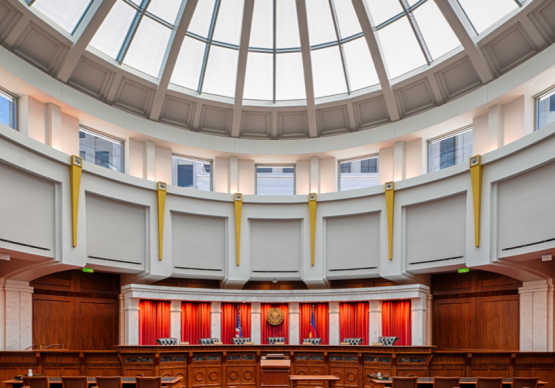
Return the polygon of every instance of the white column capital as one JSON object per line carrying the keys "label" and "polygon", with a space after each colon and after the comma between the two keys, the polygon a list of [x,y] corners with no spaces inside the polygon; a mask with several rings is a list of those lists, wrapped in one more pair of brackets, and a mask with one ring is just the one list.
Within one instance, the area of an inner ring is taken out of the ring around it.
{"label": "white column capital", "polygon": [[181,313],[182,307],[182,301],[178,300],[172,300],[171,303],[170,308],[170,312],[173,313]]}
{"label": "white column capital", "polygon": [[330,302],[328,303],[329,307],[329,314],[339,314],[340,310],[340,302]]}
{"label": "white column capital", "polygon": [[251,305],[251,314],[255,313],[260,314],[261,312],[261,303],[259,302],[252,302]]}
{"label": "white column capital", "polygon": [[125,305],[125,311],[139,311],[140,309],[139,307],[140,303],[140,299],[138,298],[125,298],[125,296],[124,295]]}
{"label": "white column capital", "polygon": [[258,345],[261,344],[261,303],[257,302],[253,302],[251,305],[251,341]]}
{"label": "white column capital", "polygon": [[289,314],[299,314],[300,312],[300,303],[296,302],[292,302],[290,303],[289,304]]}

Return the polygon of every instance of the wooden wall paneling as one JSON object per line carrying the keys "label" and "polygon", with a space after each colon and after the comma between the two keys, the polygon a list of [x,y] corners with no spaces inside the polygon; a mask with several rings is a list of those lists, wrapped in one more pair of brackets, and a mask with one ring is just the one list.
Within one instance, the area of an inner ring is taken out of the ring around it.
{"label": "wooden wall paneling", "polygon": [[220,283],[218,280],[200,279],[188,279],[171,277],[169,278],[163,279],[153,284],[157,286],[171,287],[192,288],[197,288],[220,289]]}
{"label": "wooden wall paneling", "polygon": [[62,344],[65,349],[75,349],[76,342],[75,337],[75,307],[74,298],[61,296],[33,294],[33,344]]}
{"label": "wooden wall paneling", "polygon": [[100,273],[96,272],[92,273],[85,273],[77,271],[75,275],[76,281],[76,285],[75,287],[77,292],[92,293],[101,294],[118,295],[120,292],[120,274],[104,273]]}
{"label": "wooden wall paneling", "polygon": [[475,346],[477,349],[500,350],[519,350],[519,335],[520,331],[519,324],[519,295],[504,296],[476,298],[476,332],[477,336]]}
{"label": "wooden wall paneling", "polygon": [[476,292],[476,271],[472,271],[470,272],[461,274],[457,273],[452,273],[432,274],[432,294],[436,295],[466,293]]}
{"label": "wooden wall paneling", "polygon": [[509,369],[509,354],[489,354],[487,355],[473,354],[469,377],[503,377],[510,378]]}
{"label": "wooden wall paneling", "polygon": [[434,354],[431,361],[429,368],[429,374],[431,377],[438,376],[453,377],[460,376],[458,377],[466,376],[466,356],[459,354]]}
{"label": "wooden wall paneling", "polygon": [[62,291],[72,292],[76,291],[76,282],[75,277],[76,271],[72,270],[67,271],[63,271],[44,276],[36,279],[31,282],[31,286],[37,289],[42,289]]}
{"label": "wooden wall paneling", "polygon": [[118,343],[118,324],[119,316],[118,301],[109,299],[76,298],[76,321],[79,325],[79,329],[77,335],[77,349],[100,350],[115,349]]}
{"label": "wooden wall paneling", "polygon": [[465,299],[443,300],[433,300],[433,344],[439,348],[444,349],[454,348],[455,349],[474,349],[475,335],[475,298],[467,298]]}
{"label": "wooden wall paneling", "polygon": [[476,277],[478,278],[476,283],[477,287],[476,291],[478,292],[497,291],[502,290],[517,289],[522,286],[522,282],[504,275],[496,273],[484,271],[477,271]]}
{"label": "wooden wall paneling", "polygon": [[81,376],[81,366],[79,353],[71,354],[55,354],[47,354],[42,357],[43,362],[42,367],[44,375],[53,377],[66,376]]}
{"label": "wooden wall paneling", "polygon": [[547,387],[552,388],[555,378],[555,356],[552,354],[542,354],[544,355],[537,354],[533,355],[529,354],[520,355],[518,353],[514,365],[514,377],[539,377],[539,381],[545,381],[549,383]]}
{"label": "wooden wall paneling", "polygon": [[14,376],[22,374],[27,374],[28,370],[32,369],[34,373],[42,373],[35,353],[26,353],[22,354],[20,353],[2,352],[0,355],[0,387],[4,388],[8,387],[2,382],[14,378]]}
{"label": "wooden wall paneling", "polygon": [[383,278],[373,278],[371,279],[363,279],[341,280],[331,280],[331,288],[333,289],[356,288],[375,287],[379,287],[394,286],[398,284]]}
{"label": "wooden wall paneling", "polygon": [[97,353],[90,354],[86,354],[85,357],[86,372],[85,372],[87,376],[116,376],[121,375],[122,371],[122,366],[119,358],[116,353],[101,354]]}
{"label": "wooden wall paneling", "polygon": [[248,281],[243,287],[244,290],[291,290],[308,289],[305,283],[301,281],[281,281],[277,283],[273,283],[272,281]]}

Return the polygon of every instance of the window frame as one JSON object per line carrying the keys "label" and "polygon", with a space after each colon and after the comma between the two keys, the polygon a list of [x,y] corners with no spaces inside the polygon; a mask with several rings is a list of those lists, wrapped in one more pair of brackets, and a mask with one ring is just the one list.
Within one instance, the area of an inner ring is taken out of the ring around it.
{"label": "window frame", "polygon": [[109,141],[113,142],[120,143],[122,147],[121,166],[121,171],[115,171],[121,173],[126,174],[126,162],[125,164],[126,156],[126,148],[125,150],[126,141],[125,139],[119,138],[105,133],[81,124],[79,126],[79,132],[83,131],[92,135],[103,139]]}
{"label": "window frame", "polygon": [[[290,168],[292,167],[294,169],[293,174],[293,194],[291,195],[297,195],[296,190],[297,189],[296,182],[296,174],[297,172],[296,167],[296,163],[284,163],[286,164],[281,163],[273,164],[269,163],[265,163],[259,164],[255,163],[254,175],[255,181],[255,195],[259,195],[258,192],[258,167],[282,168],[285,167]],[[279,195],[281,194],[277,194],[275,195]]]}
{"label": "window frame", "polygon": [[[441,135],[437,136],[433,138],[427,139],[426,156],[426,172],[428,173],[437,172],[435,171],[430,171],[430,147],[431,145],[446,139],[451,138],[469,131],[473,131],[473,124],[468,124],[470,125],[465,126]],[[474,136],[473,138],[472,145],[474,145]],[[436,171],[442,171],[441,170]]]}
{"label": "window frame", "polygon": [[[370,159],[378,159],[378,164],[379,162],[379,153],[380,152],[376,153],[365,155],[358,157],[341,159],[337,161],[337,191],[341,193],[341,164],[343,163],[360,161]],[[379,178],[380,171],[379,173],[379,166],[378,168],[378,172],[377,173]]]}
{"label": "window frame", "polygon": [[10,98],[12,99],[13,107],[13,125],[12,129],[19,131],[18,124],[18,102],[19,96],[5,88],[1,86],[0,87],[0,95],[7,97],[5,98]]}
{"label": "window frame", "polygon": [[[173,165],[173,158],[191,161],[206,164],[210,164],[210,178],[209,180],[210,184],[210,188],[209,192],[213,192],[214,188],[213,179],[214,181],[214,165],[212,159],[207,159],[176,153],[172,152],[172,167]],[[172,180],[171,185],[176,187],[180,187],[182,186],[175,185],[173,181],[173,170],[172,173]],[[205,190],[194,189],[193,190],[203,191]]]}
{"label": "window frame", "polygon": [[534,126],[534,131],[536,131],[540,129],[539,124],[539,100],[543,97],[551,95],[555,95],[555,85],[552,85],[547,89],[541,92],[534,96],[534,100],[535,106],[534,105],[535,113],[534,117],[535,121]]}

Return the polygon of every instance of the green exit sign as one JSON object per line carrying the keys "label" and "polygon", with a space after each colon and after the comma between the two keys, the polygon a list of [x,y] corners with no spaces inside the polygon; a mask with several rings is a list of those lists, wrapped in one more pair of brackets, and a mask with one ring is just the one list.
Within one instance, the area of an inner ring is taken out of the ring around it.
{"label": "green exit sign", "polygon": [[83,268],[83,272],[88,273],[94,273],[94,270],[90,268]]}
{"label": "green exit sign", "polygon": [[469,269],[468,268],[464,268],[462,269],[458,269],[458,273],[468,273],[469,271]]}

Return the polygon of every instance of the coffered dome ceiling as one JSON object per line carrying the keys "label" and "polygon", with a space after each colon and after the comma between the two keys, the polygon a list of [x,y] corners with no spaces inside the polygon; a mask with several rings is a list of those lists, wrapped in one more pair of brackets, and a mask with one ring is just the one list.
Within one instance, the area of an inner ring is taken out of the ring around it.
{"label": "coffered dome ceiling", "polygon": [[467,93],[511,70],[555,41],[555,0],[189,0],[0,0],[0,39],[3,46],[59,80],[110,105],[152,120],[194,131],[216,135],[260,139],[292,139],[334,135],[367,129],[429,110]]}

